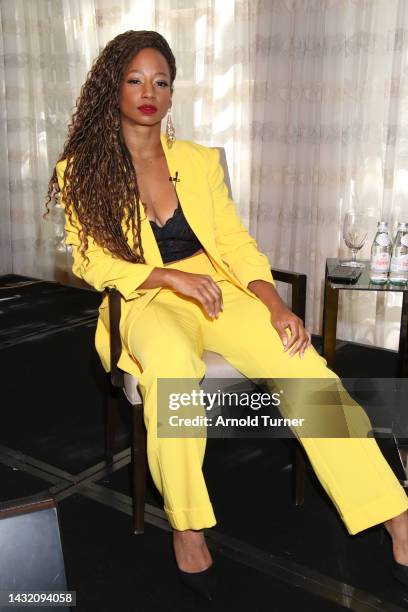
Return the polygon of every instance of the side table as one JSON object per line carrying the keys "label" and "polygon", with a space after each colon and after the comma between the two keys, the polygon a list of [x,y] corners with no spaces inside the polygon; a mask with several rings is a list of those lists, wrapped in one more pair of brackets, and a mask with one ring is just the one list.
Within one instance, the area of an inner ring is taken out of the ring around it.
{"label": "side table", "polygon": [[338,265],[340,261],[338,258],[328,258],[326,261],[325,282],[323,316],[323,356],[327,361],[327,365],[333,370],[335,362],[335,352],[336,334],[338,310],[338,296],[340,290],[388,291],[395,291],[403,293],[403,298],[399,344],[396,377],[408,377],[408,285],[403,286],[386,283],[382,285],[371,283],[369,277],[369,261],[364,260],[365,267],[357,282],[353,284],[340,283],[329,280],[328,275],[332,269]]}

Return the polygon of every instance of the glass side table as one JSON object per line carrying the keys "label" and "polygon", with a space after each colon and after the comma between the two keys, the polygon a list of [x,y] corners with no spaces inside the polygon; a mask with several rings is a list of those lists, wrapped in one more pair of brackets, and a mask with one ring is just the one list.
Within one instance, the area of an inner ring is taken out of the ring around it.
{"label": "glass side table", "polygon": [[336,334],[338,310],[338,295],[340,290],[389,291],[403,292],[403,299],[400,332],[396,377],[408,377],[408,285],[401,286],[388,283],[381,285],[370,283],[369,274],[369,261],[364,260],[365,266],[362,273],[355,284],[339,283],[328,279],[328,275],[331,270],[339,264],[340,259],[336,258],[328,258],[326,261],[325,284],[323,315],[323,356],[327,361],[327,365],[333,370],[335,362],[335,352]]}

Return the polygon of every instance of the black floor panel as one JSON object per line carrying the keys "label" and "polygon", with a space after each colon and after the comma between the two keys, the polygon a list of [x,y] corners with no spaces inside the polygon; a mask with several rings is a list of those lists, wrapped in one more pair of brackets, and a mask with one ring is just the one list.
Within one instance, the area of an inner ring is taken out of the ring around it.
{"label": "black floor panel", "polygon": [[179,583],[177,572],[171,549],[171,535],[148,525],[144,535],[132,536],[128,517],[90,500],[74,496],[61,503],[59,511],[68,581],[71,589],[77,591],[77,612],[112,612],[117,609],[123,612],[160,612],[164,609],[190,612],[194,610],[211,610],[223,612],[234,609],[239,612],[250,609],[259,612],[268,612],[272,610],[298,611],[300,607],[310,610],[327,612],[345,609],[300,590],[296,590],[266,575],[218,555],[214,557],[219,576],[216,600],[210,603],[203,602]]}
{"label": "black floor panel", "polygon": [[5,465],[0,462],[0,481],[1,485],[0,490],[0,503],[5,501],[14,500],[48,491],[50,486],[49,482],[41,478],[32,475],[12,465]]}

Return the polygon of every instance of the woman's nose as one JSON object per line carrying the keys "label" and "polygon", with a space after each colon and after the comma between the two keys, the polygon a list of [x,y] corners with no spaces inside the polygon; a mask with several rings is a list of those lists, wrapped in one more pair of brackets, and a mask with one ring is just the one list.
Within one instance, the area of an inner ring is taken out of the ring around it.
{"label": "woman's nose", "polygon": [[151,82],[146,81],[143,85],[142,96],[144,97],[148,97],[148,98],[152,97],[154,93],[153,84],[149,83]]}

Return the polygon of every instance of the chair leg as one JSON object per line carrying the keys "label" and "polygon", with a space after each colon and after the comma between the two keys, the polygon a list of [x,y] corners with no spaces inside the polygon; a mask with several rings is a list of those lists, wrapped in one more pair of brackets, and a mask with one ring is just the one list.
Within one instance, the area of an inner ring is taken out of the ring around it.
{"label": "chair leg", "polygon": [[105,456],[108,461],[112,462],[114,453],[116,430],[119,407],[119,390],[113,386],[110,381],[110,377],[108,375],[107,380],[105,398]]}
{"label": "chair leg", "polygon": [[295,502],[296,506],[300,506],[304,504],[305,486],[305,481],[306,461],[303,450],[298,442],[294,440],[293,447],[293,474],[294,482],[295,498]]}
{"label": "chair leg", "polygon": [[146,451],[146,431],[143,416],[143,404],[140,403],[132,406],[132,442],[131,446],[132,468],[132,478],[133,518],[133,525],[135,535],[144,533],[144,511],[145,507],[146,475],[147,462]]}

